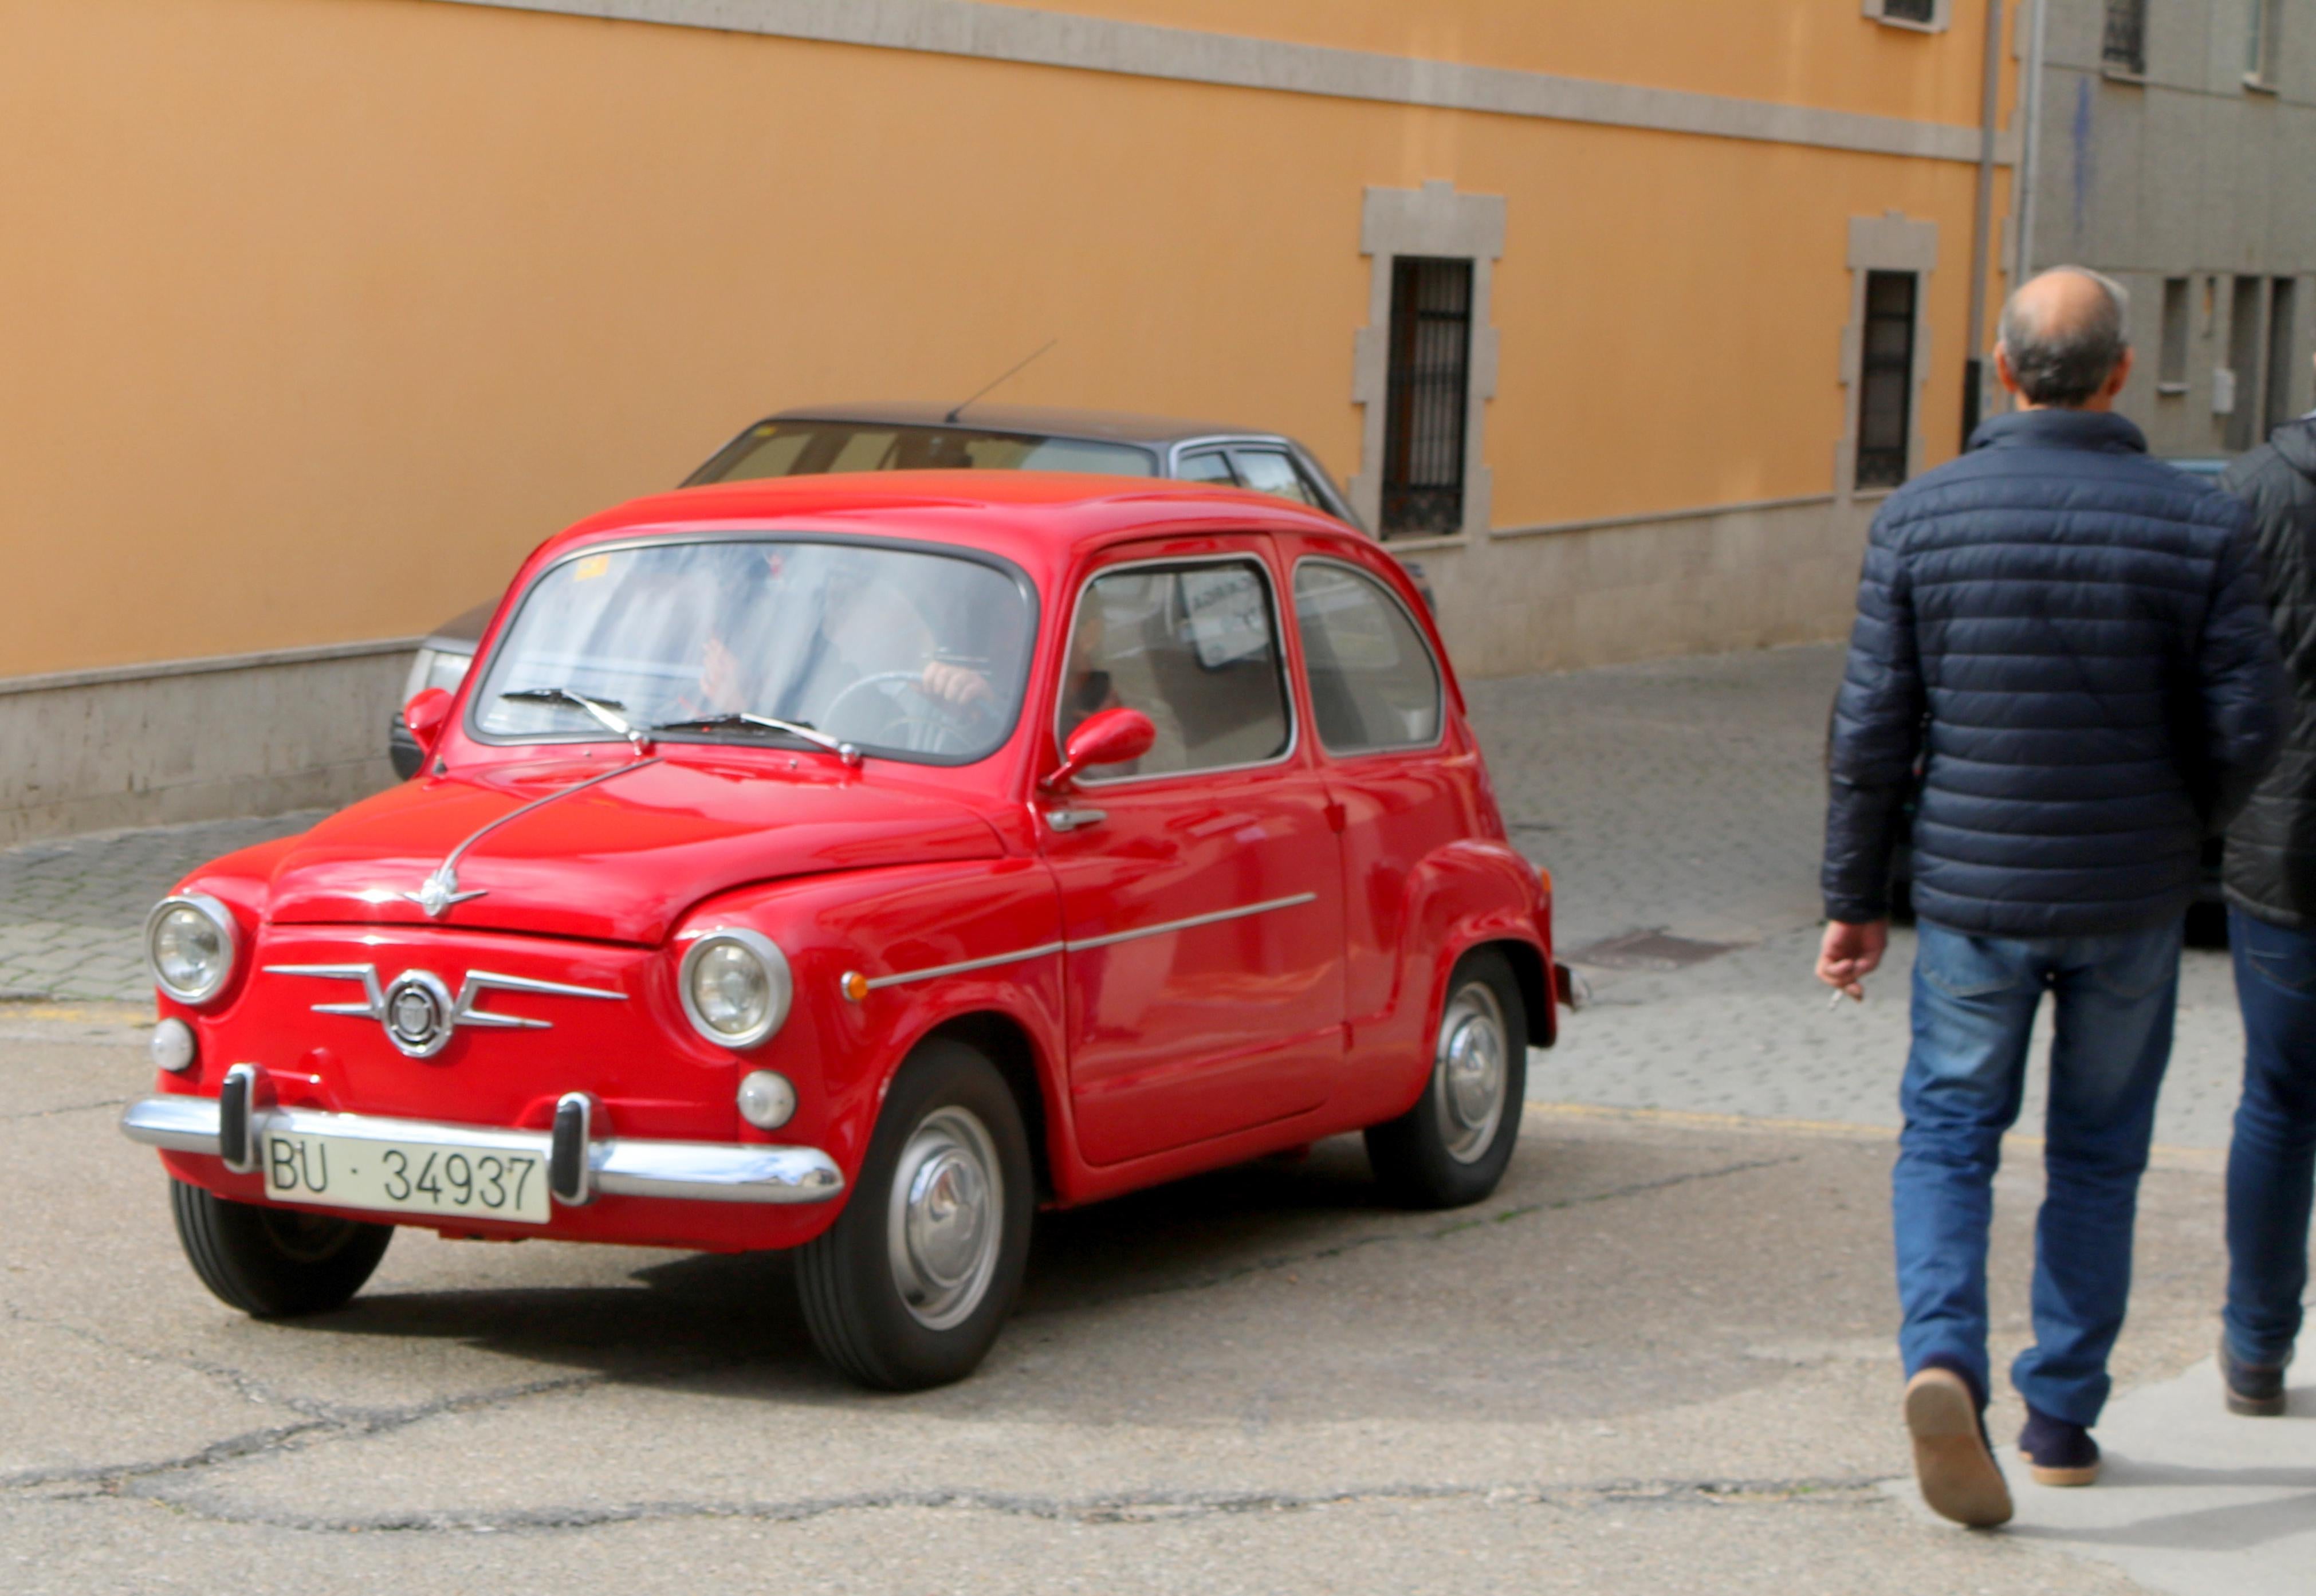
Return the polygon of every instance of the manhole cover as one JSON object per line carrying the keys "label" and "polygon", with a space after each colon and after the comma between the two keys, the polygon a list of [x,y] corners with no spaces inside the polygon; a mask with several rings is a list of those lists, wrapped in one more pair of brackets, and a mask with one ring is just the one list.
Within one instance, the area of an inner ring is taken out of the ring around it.
{"label": "manhole cover", "polygon": [[1669,972],[1692,966],[1729,951],[1739,944],[1711,942],[1673,936],[1658,928],[1625,933],[1566,953],[1568,961],[1607,969]]}

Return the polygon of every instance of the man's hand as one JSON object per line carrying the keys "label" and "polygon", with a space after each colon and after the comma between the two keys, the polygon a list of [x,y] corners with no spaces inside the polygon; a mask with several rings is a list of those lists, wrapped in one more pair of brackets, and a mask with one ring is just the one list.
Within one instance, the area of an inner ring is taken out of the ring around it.
{"label": "man's hand", "polygon": [[1886,919],[1861,924],[1828,922],[1816,968],[1817,978],[1859,1003],[1864,1000],[1863,980],[1878,967],[1887,947],[1888,923]]}
{"label": "man's hand", "polygon": [[925,693],[936,700],[962,708],[981,704],[994,704],[995,695],[985,677],[968,667],[938,660],[927,661],[920,678]]}

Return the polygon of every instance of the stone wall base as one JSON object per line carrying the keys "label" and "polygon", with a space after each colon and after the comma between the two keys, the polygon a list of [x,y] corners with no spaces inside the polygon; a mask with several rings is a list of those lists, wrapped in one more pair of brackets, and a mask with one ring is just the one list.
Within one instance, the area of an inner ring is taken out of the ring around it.
{"label": "stone wall base", "polygon": [[[392,783],[386,734],[411,661],[411,644],[395,643],[266,656],[0,682],[0,846],[70,833],[344,806]],[[1849,627],[1864,539],[1875,502],[1827,496],[1399,546],[1430,580],[1458,672],[1473,679],[1839,638]]]}
{"label": "stone wall base", "polygon": [[387,753],[387,730],[412,660],[411,646],[398,643],[236,661],[199,661],[149,668],[150,673],[119,671],[0,682],[0,846],[85,831],[281,813],[298,808],[343,806],[387,787],[394,779]]}
{"label": "stone wall base", "polygon": [[1879,498],[1839,499],[1828,495],[1647,518],[1497,532],[1452,542],[1394,546],[1408,560],[1421,566],[1439,602],[1441,624],[1459,673],[1474,679],[1842,638],[1849,629],[1866,535]]}

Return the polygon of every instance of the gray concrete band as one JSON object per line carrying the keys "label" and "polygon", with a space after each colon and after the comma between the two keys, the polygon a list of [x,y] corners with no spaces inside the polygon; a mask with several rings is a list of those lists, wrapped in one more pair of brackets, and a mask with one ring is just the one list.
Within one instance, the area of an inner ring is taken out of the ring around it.
{"label": "gray concrete band", "polygon": [[[1982,137],[1976,126],[1941,123],[1082,16],[966,0],[435,0],[441,3],[737,32],[1277,92],[1977,164]],[[2000,160],[2012,160],[2012,139],[2004,138]]]}

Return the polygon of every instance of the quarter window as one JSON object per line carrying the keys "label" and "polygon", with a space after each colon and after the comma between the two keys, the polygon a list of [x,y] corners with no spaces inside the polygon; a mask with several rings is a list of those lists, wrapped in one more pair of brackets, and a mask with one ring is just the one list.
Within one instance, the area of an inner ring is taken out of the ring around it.
{"label": "quarter window", "polygon": [[1260,566],[1251,559],[1171,566],[1135,566],[1100,575],[1087,585],[1078,602],[1062,685],[1057,728],[1064,743],[1077,725],[1100,709],[1119,706],[1137,709],[1151,718],[1158,736],[1150,753],[1132,766],[1105,767],[1090,780],[1161,775],[1264,762],[1285,753],[1292,736],[1269,588]]}
{"label": "quarter window", "polygon": [[1282,451],[1261,450],[1233,450],[1233,457],[1243,483],[1252,490],[1311,506],[1318,504],[1315,495],[1291,459]]}
{"label": "quarter window", "polygon": [[1428,646],[1405,611],[1375,580],[1345,566],[1307,561],[1295,574],[1296,611],[1315,721],[1322,745],[1331,753],[1346,753],[1430,745],[1440,735],[1441,678]]}
{"label": "quarter window", "polygon": [[1181,460],[1178,475],[1180,480],[1237,486],[1228,458],[1219,450],[1188,454]]}

